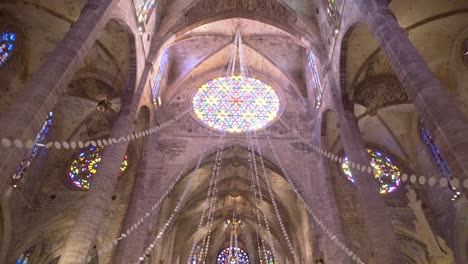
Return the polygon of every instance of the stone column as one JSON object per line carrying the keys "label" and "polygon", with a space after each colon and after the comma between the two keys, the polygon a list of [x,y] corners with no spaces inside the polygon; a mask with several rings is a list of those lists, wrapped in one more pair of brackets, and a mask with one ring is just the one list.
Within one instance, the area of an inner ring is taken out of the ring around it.
{"label": "stone column", "polygon": [[[162,198],[166,190],[163,183],[163,162],[153,162],[156,161],[162,161],[163,157],[157,146],[158,140],[158,136],[151,136],[149,139],[149,145],[147,146],[138,171],[126,219],[123,228],[123,233],[134,224],[147,212],[151,212],[152,206]],[[134,231],[126,238],[121,240],[117,248],[116,255],[114,263],[121,264],[135,263],[144,251],[147,242],[154,238],[147,239],[151,234],[159,214],[160,208],[159,206],[145,222],[142,226]]]}
{"label": "stone column", "polygon": [[[267,148],[261,153],[273,161],[281,164],[289,175],[296,186],[295,186],[300,193],[304,201],[311,210],[341,242],[344,239],[343,231],[336,202],[334,195],[331,181],[323,165],[321,158],[303,145],[299,145],[294,144],[294,147],[302,151],[300,152],[294,152],[290,151],[291,147],[290,143],[275,142],[271,141],[273,149]],[[314,226],[313,233],[318,239],[319,246],[323,253],[324,263],[348,263],[348,259],[342,250],[336,246],[332,240],[328,238],[323,230],[314,222]],[[313,217],[308,213],[311,222]],[[272,153],[272,157],[269,157],[270,153]],[[289,187],[294,188],[294,186]]]}
{"label": "stone column", "polygon": [[[63,253],[59,263],[62,264],[80,264],[87,263],[86,259],[91,248],[94,244],[104,217],[105,210],[109,203],[116,184],[121,164],[129,143],[128,141],[122,141],[121,143],[109,145],[104,148],[102,160],[88,192],[81,208],[77,215],[75,224],[70,233]],[[111,132],[111,138],[119,139],[128,135],[133,132],[136,109],[127,110],[128,104],[120,112]]]}
{"label": "stone column", "polygon": [[[379,192],[379,187],[373,175],[366,172],[362,172],[357,169],[352,169],[352,173],[356,181],[360,203],[362,207],[367,228],[369,243],[373,249],[371,255],[377,260],[379,264],[389,264],[404,263],[397,238],[393,230],[392,224],[386,210],[386,206],[383,198]],[[340,130],[341,142],[346,154],[351,161],[370,166],[369,157],[364,145],[358,125],[357,121],[347,96],[340,93],[334,77],[331,71],[328,71],[326,76],[330,85],[331,96],[335,107]]]}
{"label": "stone column", "polygon": [[468,120],[457,107],[455,100],[451,97],[438,79],[431,71],[427,64],[409,39],[405,31],[401,28],[392,12],[388,7],[388,1],[380,0],[354,0],[364,16],[372,34],[379,43],[400,82],[408,94],[427,127],[446,158],[454,177],[463,180],[468,178],[468,139],[467,135],[468,127]]}
{"label": "stone column", "polygon": [[[95,42],[99,34],[107,23],[112,1],[108,0],[89,0],[77,21],[73,24],[68,32],[42,65],[25,86],[18,97],[9,109],[0,115],[0,124],[4,124],[0,132],[0,138],[19,139],[25,141],[29,139],[33,140],[50,111],[55,107],[62,93],[72,79],[78,68]],[[0,168],[2,172],[0,176],[0,191],[1,195],[8,193],[10,178],[25,153],[25,149],[9,148],[0,147]]]}

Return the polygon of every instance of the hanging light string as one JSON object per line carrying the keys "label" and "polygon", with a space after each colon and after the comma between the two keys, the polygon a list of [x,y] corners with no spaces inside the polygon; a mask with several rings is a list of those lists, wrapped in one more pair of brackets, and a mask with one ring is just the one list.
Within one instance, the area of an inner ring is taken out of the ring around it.
{"label": "hanging light string", "polygon": [[205,155],[205,144],[202,144],[202,148],[199,159],[197,163],[193,172],[195,172],[195,176],[190,176],[184,190],[171,214],[168,218],[163,226],[160,231],[154,239],[151,244],[147,246],[142,255],[136,262],[138,264],[143,262],[150,253],[157,245],[160,240],[163,236],[165,232],[171,225],[177,217],[180,212],[184,203],[188,193],[193,187],[194,180],[198,178],[200,172],[199,169],[203,159]]}
{"label": "hanging light string", "polygon": [[258,140],[257,135],[255,131],[253,131],[255,138],[254,146],[256,145],[259,158],[262,169],[263,174],[266,184],[269,195],[272,202],[275,213],[276,216],[281,228],[284,237],[287,243],[289,249],[293,257],[295,263],[299,263],[299,261],[297,255],[291,242],[289,238],[289,236],[285,227],[277,205],[275,197],[272,190],[271,184],[271,180],[269,175],[267,172],[264,162],[260,146],[258,142]]}
{"label": "hanging light string", "polygon": [[[397,174],[393,175],[395,179],[399,179],[403,182],[409,182],[413,184],[418,184],[422,186],[426,185],[433,186],[439,184],[443,188],[449,188],[453,193],[452,200],[454,201],[460,198],[462,194],[459,188],[463,188],[468,189],[468,179],[465,179],[462,185],[460,180],[454,176],[451,180],[446,177],[441,177],[438,181],[435,175],[429,178],[423,175],[419,176],[414,174],[408,175],[407,173],[403,173],[400,175]],[[304,145],[333,162],[339,163],[341,165],[345,164],[349,164],[351,168],[359,170],[363,173],[366,173],[375,175],[378,171],[376,169],[368,164],[360,164],[359,162],[355,162],[351,160],[345,161],[343,157],[335,154],[326,150],[315,144],[299,136],[296,129],[291,129],[281,117],[279,120],[282,124],[286,126],[289,131],[293,132],[295,137],[297,138],[296,142]]]}
{"label": "hanging light string", "polygon": [[220,176],[220,171],[221,169],[224,152],[224,140],[221,144],[221,149],[219,158],[216,164],[215,165],[215,175],[214,192],[212,195],[212,201],[208,216],[207,227],[208,225],[208,230],[206,236],[205,234],[206,238],[204,241],[205,245],[203,246],[205,247],[203,261],[205,261],[206,260],[210,244],[211,235],[212,231],[212,224],[214,219],[214,215],[216,208],[218,196],[218,192]]}
{"label": "hanging light string", "polygon": [[107,253],[115,247],[122,240],[128,237],[142,225],[150,216],[154,214],[159,207],[163,200],[169,193],[173,189],[175,185],[180,179],[187,171],[187,166],[180,170],[178,175],[174,177],[175,181],[171,185],[165,193],[165,194],[160,197],[157,202],[153,205],[149,211],[145,212],[143,216],[139,219],[117,238],[110,242],[109,242],[99,250],[98,250],[96,255],[92,255],[87,257],[87,263],[90,263],[94,257]]}
{"label": "hanging light string", "polygon": [[319,218],[311,209],[305,201],[301,193],[296,186],[285,169],[281,161],[278,156],[276,151],[271,141],[270,134],[268,130],[266,136],[272,154],[280,168],[283,175],[286,179],[288,183],[292,186],[295,193],[296,193],[297,197],[302,203],[305,207],[307,211],[312,217],[313,221],[324,231],[327,237],[331,240],[354,261],[359,264],[364,264],[360,257],[350,249],[342,242],[339,239]]}
{"label": "hanging light string", "polygon": [[[205,222],[205,217],[207,213],[213,209],[213,197],[215,192],[216,172],[220,170],[217,169],[222,154],[222,150],[224,147],[224,138],[225,134],[223,133],[220,137],[217,144],[218,145],[212,170],[209,181],[209,186],[207,195],[206,200],[207,207],[205,207],[200,218],[198,225],[197,230],[201,230]],[[191,261],[194,257],[194,253],[197,243],[198,242],[194,239],[191,249],[189,257],[186,264],[191,264]],[[200,252],[199,257],[203,255],[204,248],[202,243],[201,250],[201,254]]]}
{"label": "hanging light string", "polygon": [[[259,231],[262,226],[261,220],[260,216],[259,203],[263,201],[263,197],[258,174],[257,163],[255,157],[255,151],[252,143],[252,139],[251,134],[247,134],[248,142],[248,158],[250,170],[251,180],[251,186],[255,201],[255,209],[257,220],[257,224],[259,227]],[[267,237],[269,241],[270,245],[272,249],[275,263],[279,262],[278,261],[276,250],[273,241],[269,223],[267,216],[263,212],[262,214],[264,219],[265,225],[267,232]],[[261,253],[259,253],[259,257],[261,260]],[[263,238],[262,243],[264,244]],[[256,189],[258,185],[258,190]]]}
{"label": "hanging light string", "polygon": [[[253,188],[254,198],[256,201],[256,208],[255,208],[257,219],[257,226],[262,227],[259,213],[262,213],[267,231],[267,236],[273,252],[274,263],[278,263],[278,256],[275,249],[271,233],[269,222],[267,216],[262,212],[258,208],[258,200],[263,202],[263,194],[260,183],[260,178],[258,173],[257,162],[255,156],[255,149],[252,143],[252,136],[247,133],[248,145],[249,151],[249,165],[251,166],[252,188]],[[245,57],[245,51],[243,42],[241,34],[239,28],[236,33],[236,38],[235,45],[239,51],[240,73],[244,80],[243,81],[249,80],[246,76],[251,76],[253,71],[252,70],[251,65],[247,64]],[[264,248],[265,258],[266,260],[265,244],[263,238],[260,238]],[[259,258],[261,261],[262,256],[259,247]],[[256,233],[257,237],[257,241],[259,238],[258,233]]]}
{"label": "hanging light string", "polygon": [[[97,251],[97,255],[92,255],[87,257],[87,263],[90,263],[92,259],[98,255],[101,255],[107,253],[115,247],[122,240],[128,237],[142,225],[146,220],[148,218],[152,215],[158,210],[160,205],[162,202],[174,188],[177,183],[179,182],[183,175],[187,174],[187,165],[176,175],[174,173],[174,177],[168,175],[168,178],[174,178],[174,180],[166,191],[151,208],[151,210],[145,212],[141,218],[139,219],[129,228],[118,237],[112,241],[108,243],[99,250]],[[204,133],[208,135],[208,129],[206,129]],[[204,155],[205,149],[202,150],[202,155]]]}
{"label": "hanging light string", "polygon": [[115,144],[117,144],[145,137],[160,131],[165,128],[173,124],[187,114],[188,110],[179,113],[179,114],[173,118],[155,127],[144,130],[139,132],[135,132],[131,134],[126,136],[122,136],[118,138],[109,138],[94,140],[87,141],[85,142],[81,141],[75,142],[76,141],[67,142],[63,141],[63,142],[56,141],[43,144],[29,140],[25,143],[19,139],[11,140],[7,138],[1,138],[1,145],[7,148],[11,147],[32,149],[36,147],[40,147],[62,149],[73,149],[87,147],[91,145],[97,147],[105,146]]}

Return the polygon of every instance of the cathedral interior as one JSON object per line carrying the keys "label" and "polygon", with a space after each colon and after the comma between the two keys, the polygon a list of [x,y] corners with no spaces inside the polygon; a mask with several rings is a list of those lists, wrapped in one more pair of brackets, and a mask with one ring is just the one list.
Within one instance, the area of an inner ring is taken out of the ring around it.
{"label": "cathedral interior", "polygon": [[0,0],[0,263],[11,264],[319,264],[468,264],[468,0],[59,0]]}

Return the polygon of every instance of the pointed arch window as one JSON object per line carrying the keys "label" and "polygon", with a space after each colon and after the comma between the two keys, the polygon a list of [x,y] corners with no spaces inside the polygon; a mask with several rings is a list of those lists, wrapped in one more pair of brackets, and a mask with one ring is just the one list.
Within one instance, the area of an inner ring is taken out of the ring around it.
{"label": "pointed arch window", "polygon": [[323,93],[323,88],[320,77],[319,72],[318,62],[311,50],[307,51],[308,68],[311,76],[312,88],[315,100],[315,108],[319,108],[321,104]]}
{"label": "pointed arch window", "polygon": [[16,264],[31,264],[31,255],[33,254],[35,247],[33,247],[35,246],[31,247],[20,256],[17,260]]}
{"label": "pointed arch window", "polygon": [[159,94],[160,86],[161,88],[162,79],[166,71],[168,62],[169,60],[169,49],[165,49],[163,52],[160,63],[157,75],[156,75],[152,89],[152,93],[153,101],[154,104],[159,105],[161,104],[161,100]]}
{"label": "pointed arch window", "polygon": [[22,179],[27,170],[30,166],[33,159],[39,152],[44,143],[47,136],[51,128],[53,121],[53,116],[54,116],[53,112],[49,112],[49,114],[47,118],[43,124],[34,141],[34,147],[30,150],[27,153],[17,168],[15,173],[12,178],[14,183]]}
{"label": "pointed arch window", "polygon": [[327,14],[327,18],[330,24],[334,29],[338,27],[339,15],[340,17],[337,5],[337,0],[324,0],[324,3],[326,8]]}
{"label": "pointed arch window", "polygon": [[12,55],[15,49],[17,39],[17,35],[15,32],[9,31],[4,31],[1,33],[0,46],[0,67],[2,67]]}
{"label": "pointed arch window", "polygon": [[421,119],[420,128],[420,133],[423,140],[431,155],[434,162],[441,173],[443,177],[447,178],[450,188],[452,188],[450,184],[451,176],[451,171],[446,161],[432,137],[428,129],[426,129],[423,125],[422,121]]}
{"label": "pointed arch window", "polygon": [[138,23],[140,24],[144,24],[148,23],[149,19],[154,11],[155,9],[155,0],[141,0],[140,7],[138,8],[137,15]]}

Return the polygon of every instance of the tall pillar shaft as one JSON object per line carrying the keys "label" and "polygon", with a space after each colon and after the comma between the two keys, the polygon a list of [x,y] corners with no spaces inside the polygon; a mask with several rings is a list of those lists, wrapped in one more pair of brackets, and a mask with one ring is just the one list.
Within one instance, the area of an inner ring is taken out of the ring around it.
{"label": "tall pillar shaft", "polygon": [[[93,45],[105,25],[112,1],[108,0],[90,0],[85,6],[77,21],[73,24],[68,32],[42,65],[25,86],[18,97],[9,109],[0,115],[0,123],[5,124],[0,131],[0,138],[19,139],[25,141],[29,139],[33,140],[50,111],[54,108],[63,92]],[[6,149],[2,147],[0,151],[0,167],[2,172],[0,176],[0,193],[7,194],[9,179],[14,172],[16,166],[24,156],[25,150],[16,148]]]}
{"label": "tall pillar shaft", "polygon": [[[158,136],[153,136],[149,138],[149,145],[147,147],[147,156],[143,158],[136,179],[123,230],[125,231],[138,221],[147,212],[151,212],[152,206],[158,202],[165,194],[166,188],[163,182],[163,162],[154,162],[164,160],[157,146]],[[144,251],[151,234],[156,224],[160,207],[158,207],[141,227],[132,232],[127,238],[121,240],[117,248],[116,255],[114,263],[119,264],[135,263]]]}
{"label": "tall pillar shaft", "polygon": [[[378,191],[379,187],[373,175],[366,172],[362,172],[356,169],[352,168],[352,173],[355,179],[358,189],[358,196],[363,209],[364,217],[366,223],[369,242],[372,248],[372,254],[374,259],[380,264],[389,264],[404,263],[400,250],[399,243],[393,230],[393,227],[386,210],[386,206],[383,198]],[[330,71],[327,75],[330,87],[340,129],[341,142],[346,154],[352,162],[363,164],[370,166],[369,156],[365,148],[354,112],[350,109],[345,108],[343,100],[347,103],[347,98],[342,98],[342,95],[337,88],[336,82]]]}
{"label": "tall pillar shaft", "polygon": [[409,95],[421,117],[424,121],[424,125],[430,130],[446,159],[454,176],[461,180],[468,179],[468,139],[467,135],[468,127],[468,120],[457,107],[455,101],[448,93],[411,42],[405,32],[399,25],[392,12],[388,7],[386,1],[375,0],[371,3],[367,0],[355,0],[356,3],[362,11],[369,25],[371,32],[378,42],[403,87]]}
{"label": "tall pillar shaft", "polygon": [[[101,162],[85,199],[76,219],[76,223],[69,234],[65,249],[60,260],[59,264],[80,264],[87,263],[86,259],[91,248],[94,244],[104,217],[105,210],[109,203],[116,184],[121,164],[129,143],[128,141],[122,141],[121,143],[109,145],[104,148]],[[135,115],[135,111],[128,111],[122,109],[112,129],[111,138],[119,139],[121,137],[129,135],[133,132]]]}

